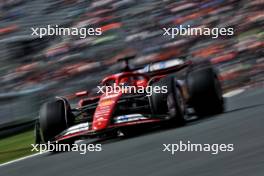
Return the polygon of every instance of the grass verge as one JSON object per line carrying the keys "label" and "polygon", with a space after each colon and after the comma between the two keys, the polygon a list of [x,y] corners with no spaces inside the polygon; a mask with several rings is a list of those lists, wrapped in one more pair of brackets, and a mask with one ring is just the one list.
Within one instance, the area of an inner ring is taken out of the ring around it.
{"label": "grass verge", "polygon": [[1,139],[0,140],[0,164],[19,158],[36,153],[31,151],[32,147],[31,144],[34,144],[34,134],[33,130],[32,130],[21,133]]}

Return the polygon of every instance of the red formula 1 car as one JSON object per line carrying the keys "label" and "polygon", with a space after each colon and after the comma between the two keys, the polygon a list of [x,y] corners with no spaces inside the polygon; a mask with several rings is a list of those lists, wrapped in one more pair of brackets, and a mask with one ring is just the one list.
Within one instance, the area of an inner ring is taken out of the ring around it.
{"label": "red formula 1 car", "polygon": [[[44,143],[51,141],[64,142],[71,143],[78,139],[85,137],[98,137],[121,134],[126,135],[132,135],[145,126],[163,125],[176,126],[184,125],[190,117],[189,113],[195,114],[199,117],[217,114],[223,112],[224,108],[224,102],[221,88],[217,73],[212,65],[208,62],[195,63],[189,60],[176,58],[178,59],[174,59],[150,64],[138,70],[123,72],[109,76],[102,80],[101,85],[103,86],[96,96],[92,96],[81,99],[77,108],[72,108],[66,98],[60,97],[56,97],[53,101],[45,103],[41,108],[39,118],[36,123],[36,141]],[[77,93],[78,96],[86,94],[86,91]]]}

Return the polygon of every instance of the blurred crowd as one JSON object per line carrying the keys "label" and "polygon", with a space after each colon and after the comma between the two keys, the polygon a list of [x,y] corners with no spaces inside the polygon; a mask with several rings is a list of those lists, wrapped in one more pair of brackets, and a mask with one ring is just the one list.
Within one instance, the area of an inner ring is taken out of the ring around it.
{"label": "blurred crowd", "polygon": [[[49,91],[55,89],[59,92],[64,93],[89,86],[90,82],[95,82],[105,75],[115,71],[108,69],[120,58],[133,53],[137,55],[133,63],[137,65],[143,65],[150,62],[164,60],[180,56],[186,56],[195,60],[209,59],[219,68],[224,86],[228,89],[262,79],[264,60],[263,55],[264,21],[264,0],[180,0],[93,0],[89,1],[81,0],[0,0],[0,44],[1,48],[0,55],[0,93],[4,94],[10,92],[26,91],[30,90]],[[101,27],[104,35],[98,36],[93,36],[82,39],[77,36],[48,37],[40,40],[31,36],[30,27],[42,27],[48,24],[69,27]],[[163,27],[176,27],[180,25],[189,25],[193,27],[230,27],[234,28],[234,36],[221,36],[216,39],[206,36],[178,36],[173,39],[163,35]]]}

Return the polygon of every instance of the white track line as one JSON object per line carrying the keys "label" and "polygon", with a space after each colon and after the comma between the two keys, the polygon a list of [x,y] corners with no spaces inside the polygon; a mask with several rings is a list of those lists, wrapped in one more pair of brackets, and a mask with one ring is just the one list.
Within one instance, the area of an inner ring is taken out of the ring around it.
{"label": "white track line", "polygon": [[[13,160],[10,161],[2,164],[0,164],[0,167],[8,165],[14,163],[21,161],[26,159],[35,157],[36,156],[41,155],[45,153],[49,153],[47,152],[43,152],[41,153],[36,153],[32,155],[27,156]],[[74,142],[78,144],[79,143],[83,142],[85,140],[77,140],[79,141]]]}
{"label": "white track line", "polygon": [[228,97],[232,97],[237,95],[240,94],[246,90],[244,89],[237,89],[232,91],[231,91],[224,94],[223,97],[228,98]]}
{"label": "white track line", "polygon": [[2,164],[0,164],[0,167],[8,165],[14,163],[21,161],[26,159],[35,157],[36,156],[41,155],[45,153],[48,153],[46,152],[41,152],[43,153],[38,153],[31,155],[16,159]]}

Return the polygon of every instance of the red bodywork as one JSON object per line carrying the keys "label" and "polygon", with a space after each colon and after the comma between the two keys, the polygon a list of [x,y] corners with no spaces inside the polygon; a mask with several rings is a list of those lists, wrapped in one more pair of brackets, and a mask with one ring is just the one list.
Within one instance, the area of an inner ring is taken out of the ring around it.
{"label": "red bodywork", "polygon": [[116,94],[112,94],[107,96],[106,94],[102,95],[100,99],[94,115],[92,126],[92,130],[101,130],[105,129],[108,125],[110,121],[110,118],[113,112],[114,108],[117,103],[117,102],[122,95],[122,93],[118,93]]}
{"label": "red bodywork", "polygon": [[[133,125],[150,123],[161,122],[162,120],[157,118],[149,119],[141,119],[133,121],[116,124],[110,124],[112,118],[112,114],[114,110],[117,103],[122,95],[122,92],[107,94],[103,94],[98,96],[94,96],[86,99],[82,99],[79,103],[79,109],[91,102],[98,102],[97,106],[93,115],[93,120],[90,128],[86,130],[83,130],[76,132],[68,134],[69,133],[63,133],[54,138],[59,141],[79,136],[90,136],[104,131],[110,129],[110,130],[117,127],[125,126],[129,126]],[[186,62],[182,64],[165,70],[157,71],[153,71],[151,75],[146,74],[137,72],[124,72],[116,74],[109,76],[102,80],[101,85],[110,86],[114,84],[119,85],[122,83],[127,83],[132,86],[140,86],[147,87],[150,81],[156,81],[160,79],[169,73],[173,72],[189,65],[192,62]],[[88,95],[88,92],[82,91],[84,92],[79,92],[74,95],[78,96]]]}
{"label": "red bodywork", "polygon": [[[101,96],[97,107],[94,116],[92,126],[92,130],[102,130],[106,128],[109,124],[114,108],[116,105],[119,99],[122,95],[122,92],[118,92],[120,93],[116,93],[108,94],[109,95],[104,94]],[[130,72],[124,72],[122,73],[113,75],[105,78],[102,82],[103,85],[108,85],[109,82],[113,82],[117,85],[128,83],[131,86],[141,86],[146,87],[149,80],[149,77],[143,74]]]}

